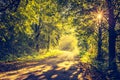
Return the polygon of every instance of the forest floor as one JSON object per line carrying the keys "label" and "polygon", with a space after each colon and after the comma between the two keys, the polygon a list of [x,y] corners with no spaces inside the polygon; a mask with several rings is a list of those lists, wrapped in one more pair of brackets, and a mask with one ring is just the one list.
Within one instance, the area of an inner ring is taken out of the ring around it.
{"label": "forest floor", "polygon": [[79,60],[79,57],[75,56],[77,55],[70,52],[65,52],[64,54],[60,54],[59,56],[48,58],[38,61],[34,61],[18,62],[14,62],[0,63],[0,80],[105,80],[102,75],[103,74],[101,74],[94,69],[92,70],[90,65],[85,63],[81,63]]}

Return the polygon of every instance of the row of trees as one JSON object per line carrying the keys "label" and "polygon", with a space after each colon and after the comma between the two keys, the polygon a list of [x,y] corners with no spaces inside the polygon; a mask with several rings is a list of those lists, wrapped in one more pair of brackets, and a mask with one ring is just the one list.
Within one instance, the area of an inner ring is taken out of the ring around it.
{"label": "row of trees", "polygon": [[[80,47],[80,51],[82,48],[81,55],[89,54],[88,53],[88,51],[90,55],[95,54],[96,54],[96,58],[94,57],[100,64],[98,64],[98,66],[102,67],[104,66],[99,66],[107,63],[108,63],[108,67],[105,71],[106,74],[106,70],[110,71],[109,76],[111,76],[111,80],[113,78],[118,79],[118,74],[119,59],[119,50],[120,46],[118,46],[119,44],[120,28],[120,21],[119,23],[120,17],[120,1],[118,0],[96,0],[98,1],[90,0],[81,0],[83,1],[75,0],[69,0],[65,2],[66,1],[62,0],[63,1],[62,5],[63,4],[67,2],[67,5],[71,5],[70,7],[71,9],[69,10],[72,16],[73,14],[74,16],[73,24],[77,27],[76,28],[77,36],[79,41],[78,46]],[[102,18],[100,22],[98,18],[97,20],[97,15],[101,13],[102,13],[102,14],[98,16],[100,17],[102,16]],[[117,75],[117,78],[114,77],[116,77]],[[93,58],[92,56],[91,58]]]}
{"label": "row of trees", "polygon": [[58,42],[58,40],[60,37],[64,28],[63,29],[61,18],[62,20],[62,15],[63,14],[59,13],[61,8],[58,7],[61,7],[57,5],[57,1],[48,0],[50,1],[38,0],[30,1],[26,0],[20,1],[22,0],[1,0],[0,3],[1,4],[0,9],[0,59],[5,59],[12,54],[13,55],[20,56],[27,53],[28,54],[32,53],[34,51],[38,51],[41,49],[45,49],[49,50],[50,47],[54,47]]}
{"label": "row of trees", "polygon": [[[37,50],[38,51],[41,49],[45,49],[49,50],[50,47],[53,47],[58,44],[59,40],[61,36],[66,30],[71,28],[75,28],[76,35],[78,39],[78,44],[80,51],[80,56],[81,54],[84,58],[84,55],[89,54],[92,60],[97,58],[97,61],[102,63],[98,65],[102,65],[106,63],[110,64],[108,65],[110,73],[110,77],[112,74],[116,75],[118,66],[116,61],[119,61],[120,55],[119,48],[120,30],[120,4],[119,6],[120,2],[119,0],[31,0],[33,1],[25,0],[1,0],[0,3],[0,59],[6,58],[11,54],[17,55],[18,56],[24,53],[30,53]],[[99,22],[96,18],[96,15],[100,12],[104,13],[103,14],[103,16],[101,24],[99,26],[98,23]]]}

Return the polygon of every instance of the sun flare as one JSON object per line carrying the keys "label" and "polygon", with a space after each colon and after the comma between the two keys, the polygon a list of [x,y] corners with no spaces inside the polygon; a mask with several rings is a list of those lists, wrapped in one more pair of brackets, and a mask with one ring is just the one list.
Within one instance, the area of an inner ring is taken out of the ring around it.
{"label": "sun flare", "polygon": [[103,16],[102,13],[98,13],[97,15],[97,19],[100,20],[101,20]]}

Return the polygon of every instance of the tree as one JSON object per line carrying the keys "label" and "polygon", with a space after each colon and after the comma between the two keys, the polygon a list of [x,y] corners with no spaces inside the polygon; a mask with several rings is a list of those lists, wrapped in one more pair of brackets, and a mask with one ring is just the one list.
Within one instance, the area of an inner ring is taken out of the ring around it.
{"label": "tree", "polygon": [[109,49],[108,47],[109,51],[109,67],[111,71],[112,69],[114,74],[115,74],[117,70],[116,57],[116,36],[117,38],[115,28],[117,23],[116,22],[119,16],[120,12],[118,11],[117,10],[117,14],[116,16],[114,10],[115,12],[115,6],[118,6],[117,8],[119,8],[119,5],[117,5],[118,1],[119,0],[112,0],[114,1],[110,0],[106,0],[109,14],[108,15],[109,20],[108,18],[109,30],[108,29],[109,34]]}
{"label": "tree", "polygon": [[[80,37],[80,38],[78,38],[80,42],[81,43],[84,45],[86,45],[82,43],[85,42],[84,43],[87,41],[89,41],[88,38],[88,37],[86,38],[88,39],[84,38],[84,37],[87,37],[86,36],[90,34],[87,34],[87,35],[86,34],[89,30],[83,28],[87,25],[88,28],[89,27],[88,24],[90,25],[89,23],[85,23],[85,22],[89,22],[89,19],[93,20],[92,19],[90,13],[91,12],[97,10],[97,8],[101,7],[102,8],[104,7],[106,10],[106,16],[107,14],[107,10],[108,12],[108,31],[109,35],[107,37],[109,38],[107,46],[108,44],[109,48],[109,68],[110,68],[115,71],[117,71],[116,58],[116,38],[119,33],[119,28],[116,32],[116,24],[118,24],[119,20],[120,11],[119,11],[120,9],[119,2],[120,4],[119,0],[99,0],[95,1],[91,0],[84,0],[81,2],[80,2],[76,0],[70,0],[67,2],[70,2],[71,5],[73,5],[70,10],[71,10],[70,12],[74,11],[75,14],[73,15],[77,15],[76,19],[74,19],[76,23],[74,23],[78,25],[78,27],[76,31],[78,32],[78,37]],[[105,42],[104,45],[101,40],[102,40],[101,38],[103,34],[102,35],[101,30],[99,27],[99,33],[98,38],[99,36],[98,45],[98,57],[100,58],[102,56],[100,55],[99,54],[103,53],[102,54],[104,53],[102,52],[101,52],[103,48],[102,47],[101,45],[103,44],[104,46]],[[105,3],[109,4],[106,7]],[[81,36],[82,33],[85,36]],[[89,44],[87,43],[87,45],[91,45]],[[102,4],[103,6],[100,5]],[[107,27],[107,22],[106,25]],[[107,43],[107,38],[106,41]],[[66,3],[68,4],[70,3]],[[87,20],[86,18],[87,16]],[[107,34],[106,32],[105,34]],[[81,37],[83,37],[82,39]],[[82,48],[84,48],[83,46]],[[64,0],[63,1],[64,3]],[[91,33],[92,35],[92,32]]]}

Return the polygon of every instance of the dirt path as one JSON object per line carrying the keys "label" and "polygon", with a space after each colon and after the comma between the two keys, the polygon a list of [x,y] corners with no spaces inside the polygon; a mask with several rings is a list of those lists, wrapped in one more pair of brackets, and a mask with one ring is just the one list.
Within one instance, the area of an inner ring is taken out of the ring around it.
{"label": "dirt path", "polygon": [[[84,65],[82,64],[77,60],[75,55],[69,52],[65,52],[65,54],[63,54],[57,57],[52,58],[48,58],[44,60],[38,61],[33,61],[23,62],[25,63],[21,62],[17,62],[5,63],[0,64],[0,80],[92,80],[94,79],[90,78],[95,76],[91,76],[91,75],[88,69],[85,68],[89,68],[89,65]],[[96,78],[95,80],[100,80]],[[89,72],[86,72],[87,71]]]}

